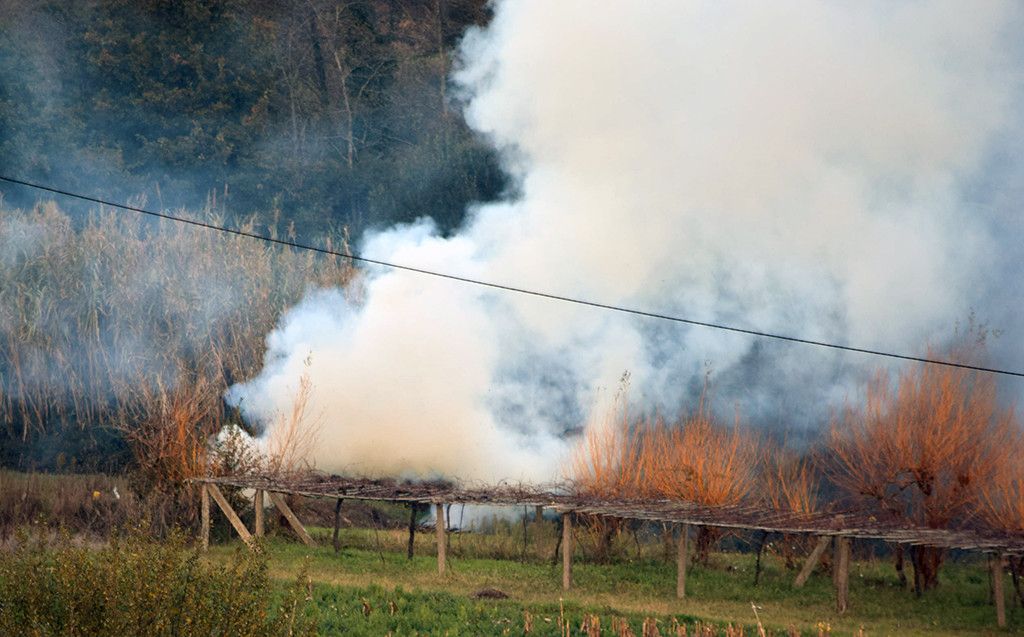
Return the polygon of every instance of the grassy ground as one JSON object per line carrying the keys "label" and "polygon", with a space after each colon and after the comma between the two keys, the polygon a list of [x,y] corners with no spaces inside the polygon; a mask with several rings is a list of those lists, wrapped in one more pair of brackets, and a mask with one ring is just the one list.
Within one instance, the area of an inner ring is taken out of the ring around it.
{"label": "grassy ground", "polygon": [[[739,553],[717,553],[710,568],[690,567],[687,600],[675,599],[675,567],[661,559],[659,545],[635,543],[638,553],[624,549],[615,563],[602,565],[576,560],[574,589],[565,595],[560,587],[560,566],[551,566],[554,524],[532,527],[524,560],[522,538],[508,530],[494,534],[463,534],[452,536],[449,574],[443,579],[437,575],[432,532],[417,535],[416,557],[408,562],[404,550],[406,535],[400,530],[342,529],[342,551],[335,555],[327,531],[313,529],[320,545],[314,550],[281,538],[268,539],[271,575],[291,582],[304,567],[314,582],[314,596],[321,611],[321,629],[327,634],[520,634],[528,614],[532,618],[533,634],[558,634],[559,600],[577,629],[584,613],[600,614],[607,635],[612,616],[626,616],[637,635],[644,616],[658,617],[661,633],[668,634],[673,620],[746,624],[748,634],[756,634],[753,602],[765,626],[779,635],[794,626],[804,634],[818,634],[821,627],[828,627],[833,634],[852,634],[862,626],[868,634],[917,635],[996,634],[994,608],[988,604],[988,581],[981,558],[956,560],[944,567],[940,588],[921,599],[899,588],[891,564],[886,561],[855,561],[851,566],[851,611],[843,617],[836,616],[829,575],[817,573],[800,592],[792,589],[794,573],[785,569],[780,557],[765,555],[760,586],[753,586],[754,555]],[[1024,632],[1024,611],[1013,604],[1012,586],[1007,579],[1008,632]],[[485,588],[496,588],[510,596],[509,600],[475,600],[473,594]],[[212,556],[227,560],[238,547],[228,545],[212,547]]]}
{"label": "grassy ground", "polygon": [[141,518],[141,506],[125,478],[94,474],[65,475],[38,473],[23,473],[0,469],[0,544],[8,540],[17,529],[30,525],[43,525],[55,530],[60,528],[80,536],[95,538],[104,537],[115,527],[125,525]]}

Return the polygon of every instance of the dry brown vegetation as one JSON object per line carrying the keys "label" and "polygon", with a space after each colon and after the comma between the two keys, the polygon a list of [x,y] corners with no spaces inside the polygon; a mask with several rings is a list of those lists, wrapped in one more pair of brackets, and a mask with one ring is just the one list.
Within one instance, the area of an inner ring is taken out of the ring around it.
{"label": "dry brown vegetation", "polygon": [[[586,431],[571,462],[571,476],[580,491],[594,496],[665,498],[710,505],[755,504],[781,511],[810,513],[822,510],[819,493],[825,478],[852,498],[843,505],[868,511],[887,521],[939,529],[982,524],[999,531],[1024,532],[1024,465],[1020,461],[1024,440],[1013,411],[999,405],[994,377],[968,369],[924,364],[906,367],[895,380],[880,371],[866,387],[863,406],[850,405],[834,418],[825,444],[817,452],[799,454],[768,440],[762,440],[737,420],[730,426],[715,420],[703,396],[694,412],[669,421],[662,417],[632,417],[621,403]],[[917,592],[934,588],[945,552],[930,547],[911,550]],[[941,353],[929,352],[930,357],[973,361],[983,354],[984,341],[980,338],[969,345]],[[702,528],[698,536],[695,559],[702,561],[718,537]],[[783,538],[784,556],[792,567],[807,546],[790,538]],[[609,536],[619,531],[597,520],[591,525]],[[1024,570],[1024,564],[1010,563],[1016,580]]]}
{"label": "dry brown vegetation", "polygon": [[[849,494],[880,513],[903,522],[939,529],[959,524],[971,517],[982,500],[985,486],[1003,474],[1014,442],[1020,436],[1012,411],[999,407],[993,376],[966,369],[919,364],[905,368],[894,383],[886,373],[880,371],[866,389],[863,408],[848,407],[833,420],[828,445],[831,457],[827,465],[831,479]],[[944,555],[940,549],[917,548],[911,553],[915,570],[915,587],[918,592],[935,587]],[[962,348],[947,353],[952,359],[965,360],[972,352]],[[939,357],[937,352],[929,352],[929,357]]]}
{"label": "dry brown vegetation", "polygon": [[[1024,436],[1017,425],[1016,435],[1007,452],[1008,461],[1004,463],[982,490],[978,505],[978,512],[980,516],[990,528],[1003,532],[1024,533],[1024,454]],[[1024,556],[1012,556],[1007,556],[1007,561],[1016,593],[1024,608]]]}
{"label": "dry brown vegetation", "polygon": [[[675,499],[710,505],[736,504],[748,497],[758,475],[760,466],[757,437],[737,420],[729,427],[715,420],[703,396],[695,412],[670,423],[660,416],[649,418],[631,418],[623,401],[610,410],[603,420],[588,427],[572,459],[570,475],[575,485],[581,492],[602,497],[635,497]],[[702,526],[697,536],[696,560],[706,562],[710,550],[721,534],[715,529]],[[608,536],[599,546],[606,546],[617,527],[609,528],[610,523],[601,518],[590,523]]]}
{"label": "dry brown vegetation", "polygon": [[671,424],[660,416],[630,419],[626,406],[616,406],[604,420],[588,427],[571,461],[571,477],[578,489],[585,493],[607,497],[630,497],[671,498],[712,505],[734,504],[746,497],[755,481],[759,466],[757,437],[737,421],[730,427],[717,422],[702,400],[694,414],[681,416]]}
{"label": "dry brown vegetation", "polygon": [[270,426],[266,439],[266,444],[262,452],[263,459],[261,469],[264,473],[274,474],[283,473],[293,473],[313,468],[309,459],[319,440],[322,424],[321,415],[308,413],[309,402],[312,394],[312,385],[308,373],[302,375],[299,380],[299,386],[289,414],[278,414],[277,421]]}
{"label": "dry brown vegetation", "polygon": [[0,544],[9,541],[17,529],[32,525],[54,531],[61,528],[72,529],[79,535],[88,538],[106,537],[113,529],[139,522],[142,504],[128,486],[127,480],[99,474],[86,474],[74,476],[19,473],[0,469]]}
{"label": "dry brown vegetation", "polygon": [[[810,513],[817,512],[821,505],[819,501],[821,478],[817,469],[817,464],[812,456],[797,453],[783,444],[774,444],[769,441],[764,441],[762,449],[762,474],[758,486],[763,496],[764,504],[775,510],[799,513]],[[784,535],[779,545],[781,554],[788,569],[796,569],[800,560],[808,553],[816,539],[806,535]]]}
{"label": "dry brown vegetation", "polygon": [[[313,286],[346,286],[355,274],[347,262],[238,237],[103,211],[75,218],[47,202],[27,211],[7,210],[0,216],[0,424],[8,441],[24,441],[30,450],[33,439],[109,430],[114,426],[131,448],[135,467],[149,488],[165,488],[206,469],[209,438],[231,419],[221,399],[229,384],[252,377],[262,364],[266,337],[284,311]],[[254,219],[244,229],[276,235],[276,227],[260,227]],[[102,457],[103,448],[89,450]]]}

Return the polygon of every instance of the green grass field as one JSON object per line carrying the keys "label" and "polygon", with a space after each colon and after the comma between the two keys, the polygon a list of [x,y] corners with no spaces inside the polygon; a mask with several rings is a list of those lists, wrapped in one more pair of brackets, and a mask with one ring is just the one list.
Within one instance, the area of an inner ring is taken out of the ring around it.
{"label": "green grass field", "polygon": [[[932,635],[1024,633],[1024,611],[1016,605],[1011,582],[1006,580],[1008,629],[996,630],[994,608],[988,604],[988,582],[983,557],[953,560],[944,568],[940,588],[920,599],[899,587],[891,562],[876,560],[855,561],[851,566],[851,611],[842,617],[836,616],[830,576],[817,572],[801,591],[792,589],[793,572],[786,570],[779,556],[765,554],[760,586],[753,586],[754,555],[747,553],[717,553],[708,568],[690,567],[687,600],[675,599],[675,566],[659,558],[660,546],[635,544],[640,557],[623,550],[613,564],[593,564],[578,558],[575,563],[575,588],[567,594],[561,590],[561,568],[550,564],[554,527],[551,523],[532,528],[524,560],[522,539],[511,531],[452,535],[448,574],[443,579],[437,574],[432,533],[418,533],[414,560],[405,559],[405,532],[397,530],[342,529],[342,550],[335,554],[325,529],[311,529],[320,546],[314,549],[274,536],[266,541],[271,574],[284,584],[304,569],[310,576],[323,634],[368,635],[445,634],[454,635],[522,634],[529,615],[533,634],[557,635],[560,610],[577,630],[585,613],[599,615],[606,635],[613,617],[625,617],[638,636],[643,617],[657,617],[662,634],[669,634],[673,619],[692,625],[696,621],[745,625],[747,635],[757,635],[753,603],[765,627],[779,635],[794,627],[803,634],[851,634],[862,627],[870,635]],[[230,560],[240,548],[239,542],[211,547],[214,559]],[[507,600],[474,599],[474,592],[493,587],[509,595]]]}

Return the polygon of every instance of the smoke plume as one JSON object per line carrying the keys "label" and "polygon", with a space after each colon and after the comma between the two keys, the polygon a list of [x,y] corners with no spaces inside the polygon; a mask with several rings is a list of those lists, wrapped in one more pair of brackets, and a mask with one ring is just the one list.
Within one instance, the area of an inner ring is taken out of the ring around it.
{"label": "smoke plume", "polygon": [[[1020,192],[1020,90],[1020,6],[1012,2],[935,2],[851,4],[795,0],[770,3],[668,2],[593,5],[585,2],[499,2],[491,25],[466,34],[454,82],[462,93],[469,122],[501,151],[518,188],[506,202],[477,207],[457,234],[443,237],[428,218],[365,237],[359,250],[370,257],[542,291],[808,338],[919,353],[926,341],[939,342],[973,309],[995,321],[1009,318],[1008,298],[989,274],[1013,271],[999,219],[1021,225],[1009,199],[992,192]],[[448,474],[480,479],[556,477],[563,444],[629,373],[633,399],[641,408],[671,411],[690,402],[710,369],[717,402],[764,426],[812,431],[879,360],[565,304],[382,268],[368,270],[360,290],[316,290],[288,313],[271,337],[263,374],[229,393],[250,421],[267,424],[289,409],[301,374],[308,373],[314,389],[310,411],[323,422],[323,439],[314,459],[321,468],[365,473]],[[1017,324],[992,324],[1020,343]]]}

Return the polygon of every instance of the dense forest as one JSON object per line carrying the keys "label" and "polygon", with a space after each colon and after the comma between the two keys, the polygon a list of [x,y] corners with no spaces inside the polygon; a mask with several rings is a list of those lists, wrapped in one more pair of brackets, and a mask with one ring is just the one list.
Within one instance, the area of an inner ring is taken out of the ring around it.
{"label": "dense forest", "polygon": [[[344,227],[355,237],[364,229],[431,215],[445,231],[459,225],[468,202],[495,199],[508,185],[493,151],[467,128],[448,80],[459,39],[468,27],[488,21],[485,0],[356,1],[318,0],[288,4],[261,0],[100,0],[70,3],[23,0],[0,5],[0,152],[6,173],[116,200],[131,199],[169,208],[210,206],[234,220],[256,212],[293,222],[300,235],[315,236]],[[21,206],[33,203],[38,194],[5,188],[6,203]]]}

